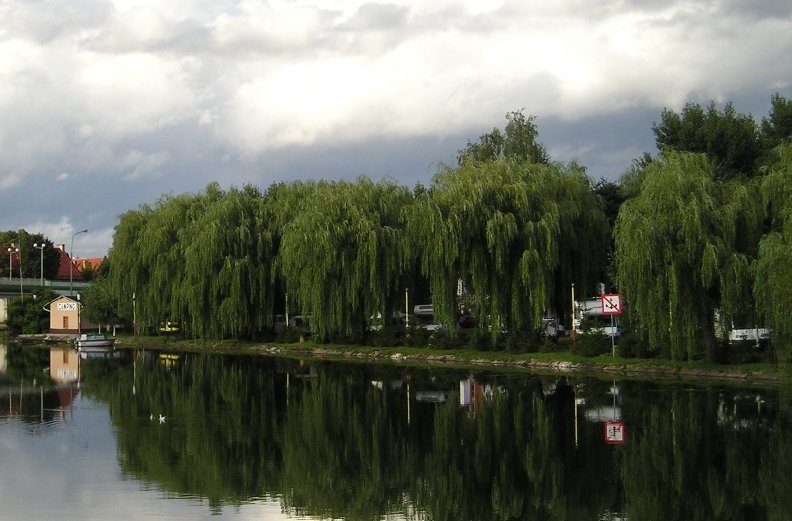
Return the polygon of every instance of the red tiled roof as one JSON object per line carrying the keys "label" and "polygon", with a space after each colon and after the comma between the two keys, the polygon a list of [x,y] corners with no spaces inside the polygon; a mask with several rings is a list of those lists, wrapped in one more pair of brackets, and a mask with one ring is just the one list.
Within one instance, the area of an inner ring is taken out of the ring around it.
{"label": "red tiled roof", "polygon": [[81,270],[86,268],[86,267],[92,270],[96,270],[107,257],[94,257],[92,258],[75,258],[74,261],[75,265]]}
{"label": "red tiled roof", "polygon": [[[70,257],[67,252],[61,250],[60,254],[60,262],[57,273],[54,278],[57,280],[77,280],[79,281],[83,279],[78,266],[72,262]],[[71,267],[71,275],[70,272],[70,265]]]}

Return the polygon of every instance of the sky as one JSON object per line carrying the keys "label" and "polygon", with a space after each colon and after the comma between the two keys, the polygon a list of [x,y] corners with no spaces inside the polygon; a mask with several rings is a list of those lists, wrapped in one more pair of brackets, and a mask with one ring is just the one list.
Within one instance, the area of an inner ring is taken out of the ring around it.
{"label": "sky", "polygon": [[75,257],[107,255],[119,215],[169,194],[196,193],[215,180],[225,189],[250,183],[264,190],[274,183],[299,179],[391,179],[402,185],[429,184],[441,164],[455,164],[456,152],[484,133],[504,126],[506,113],[517,111],[536,116],[540,139],[554,161],[579,160],[593,179],[615,180],[644,152],[656,153],[652,127],[664,108],[679,110],[687,103],[732,102],[738,112],[766,118],[774,92],[792,98],[792,3],[787,0],[662,0],[396,0],[392,1],[316,0],[235,1],[223,0],[0,0],[0,230],[26,229],[68,246],[75,232],[89,229],[73,239]]}

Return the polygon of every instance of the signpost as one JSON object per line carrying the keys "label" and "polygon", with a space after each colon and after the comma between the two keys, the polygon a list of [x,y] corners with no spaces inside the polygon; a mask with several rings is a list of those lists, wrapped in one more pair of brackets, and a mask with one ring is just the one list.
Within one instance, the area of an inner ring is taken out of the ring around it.
{"label": "signpost", "polygon": [[620,294],[604,294],[601,296],[602,306],[602,315],[620,315],[622,312],[622,310],[620,298]]}
{"label": "signpost", "polygon": [[613,356],[615,359],[615,329],[613,316],[622,314],[622,308],[619,294],[603,294],[601,295],[602,311],[602,315],[610,315],[611,321],[612,358]]}

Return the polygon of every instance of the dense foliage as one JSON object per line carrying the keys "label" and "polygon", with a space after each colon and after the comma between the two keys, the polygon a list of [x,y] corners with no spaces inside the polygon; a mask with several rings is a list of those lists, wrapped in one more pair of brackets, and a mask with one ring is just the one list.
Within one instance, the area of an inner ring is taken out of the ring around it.
{"label": "dense foliage", "polygon": [[749,297],[750,283],[750,234],[757,229],[757,202],[747,184],[717,181],[710,162],[702,155],[669,151],[650,164],[639,195],[623,203],[615,228],[616,256],[618,264],[617,283],[647,339],[649,348],[660,349],[662,355],[676,359],[715,358],[715,313],[719,310],[725,323],[730,323],[737,310],[736,305]]}
{"label": "dense foliage", "polygon": [[[274,184],[264,191],[251,186],[222,190],[216,182],[195,194],[169,195],[121,215],[115,230],[111,270],[104,269],[86,296],[87,315],[100,322],[135,321],[138,329],[156,331],[162,323],[178,323],[181,333],[198,338],[259,338],[274,334],[279,324],[294,325],[285,317],[301,315],[320,341],[370,341],[374,329],[385,346],[429,336],[405,327],[402,313],[414,304],[433,303],[434,323],[444,325],[450,346],[462,321],[478,328],[476,347],[504,346],[503,337],[524,339],[534,336],[542,318],[554,313],[564,325],[570,322],[569,290],[573,283],[580,298],[598,294],[601,282],[624,295],[626,323],[640,342],[632,351],[641,356],[716,360],[731,326],[770,326],[779,358],[792,351],[792,330],[784,316],[792,303],[790,262],[792,255],[792,144],[792,102],[777,94],[760,125],[727,103],[723,109],[690,103],[679,114],[667,108],[653,127],[660,153],[636,158],[617,184],[603,179],[594,184],[580,164],[552,162],[539,140],[534,116],[509,112],[504,130],[494,129],[459,151],[457,166],[442,166],[430,185],[409,190],[389,180],[307,181]],[[19,232],[0,234],[4,240],[22,242],[23,271],[33,268],[32,240],[51,245],[47,239]]]}
{"label": "dense foliage", "polygon": [[42,257],[43,259],[43,278],[51,278],[57,273],[60,261],[60,252],[49,239],[40,233],[32,234],[23,229],[16,231],[0,231],[0,273],[4,277],[10,277],[39,278],[42,274]]}

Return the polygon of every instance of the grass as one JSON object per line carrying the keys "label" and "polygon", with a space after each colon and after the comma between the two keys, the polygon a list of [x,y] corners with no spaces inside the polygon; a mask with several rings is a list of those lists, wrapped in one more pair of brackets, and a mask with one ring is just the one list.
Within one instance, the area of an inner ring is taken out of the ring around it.
{"label": "grass", "polygon": [[141,348],[202,352],[206,351],[233,354],[274,354],[287,357],[379,361],[391,363],[420,364],[465,367],[478,367],[489,364],[493,367],[505,367],[524,368],[541,371],[556,371],[559,363],[564,364],[563,370],[567,372],[571,366],[576,374],[619,374],[623,376],[651,379],[661,378],[696,379],[719,379],[731,381],[762,382],[779,382],[779,366],[771,363],[722,364],[699,361],[678,361],[658,359],[612,357],[610,353],[593,356],[586,356],[570,352],[570,341],[561,341],[555,346],[558,350],[524,353],[501,351],[478,351],[470,348],[436,349],[408,346],[386,347],[318,343],[310,340],[298,343],[289,343],[233,340],[187,340],[165,336],[150,337],[140,336],[135,339],[130,335],[119,335],[119,347],[132,348],[136,344]]}

